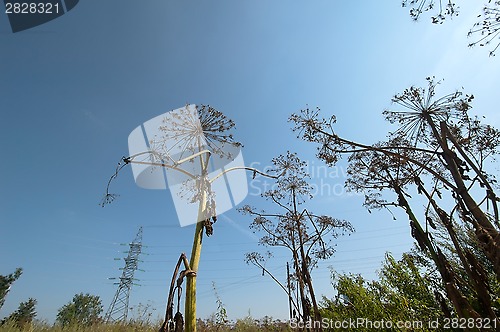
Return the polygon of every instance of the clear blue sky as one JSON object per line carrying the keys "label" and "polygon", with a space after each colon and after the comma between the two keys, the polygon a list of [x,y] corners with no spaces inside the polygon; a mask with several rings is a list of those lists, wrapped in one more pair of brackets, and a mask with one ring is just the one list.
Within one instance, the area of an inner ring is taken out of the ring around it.
{"label": "clear blue sky", "polygon": [[[381,111],[389,106],[392,95],[413,84],[422,85],[426,76],[434,75],[445,80],[438,92],[446,93],[462,87],[476,95],[474,111],[498,127],[497,99],[499,83],[499,58],[488,58],[488,49],[468,49],[466,35],[480,9],[480,3],[473,5],[461,3],[462,15],[440,26],[431,25],[427,17],[415,24],[398,1],[231,1],[93,0],[80,2],[71,12],[44,25],[13,35],[5,14],[0,13],[0,262],[0,274],[7,274],[22,266],[24,273],[14,285],[0,314],[6,316],[30,297],[38,299],[38,318],[53,321],[59,307],[70,301],[74,294],[82,292],[101,296],[106,311],[116,289],[107,278],[119,276],[124,262],[113,259],[125,256],[123,243],[132,240],[140,225],[144,225],[144,259],[136,276],[141,286],[132,289],[131,305],[152,303],[158,315],[163,315],[170,277],[180,252],[190,252],[193,226],[179,228],[169,192],[139,189],[135,184],[130,169],[123,172],[113,186],[122,197],[105,209],[98,204],[119,157],[127,154],[127,134],[146,120],[187,103],[209,103],[236,121],[235,137],[244,144],[245,163],[259,163],[263,168],[271,158],[288,150],[297,151],[303,158],[318,167],[322,164],[314,158],[314,146],[296,139],[285,119],[307,104],[321,107],[326,115],[337,114],[339,133],[368,143],[383,139],[390,127],[382,121]],[[244,252],[258,250],[257,237],[248,230],[249,219],[232,210],[219,218],[212,238],[205,238],[199,274],[198,313],[203,318],[216,310],[212,281],[232,318],[269,315],[282,319],[287,317],[287,301],[280,289],[257,269],[244,263]],[[386,250],[398,256],[412,246],[407,219],[399,213],[395,222],[388,213],[367,213],[361,205],[363,199],[342,193],[344,164],[340,164],[336,173],[326,178],[336,193],[316,197],[309,207],[316,212],[350,220],[358,232],[339,241],[335,258],[322,264],[313,275],[318,294],[333,296],[328,265],[340,272],[360,273],[373,279]],[[268,266],[282,281],[285,274],[285,252],[278,252]],[[251,194],[244,203],[259,206],[259,198]]]}

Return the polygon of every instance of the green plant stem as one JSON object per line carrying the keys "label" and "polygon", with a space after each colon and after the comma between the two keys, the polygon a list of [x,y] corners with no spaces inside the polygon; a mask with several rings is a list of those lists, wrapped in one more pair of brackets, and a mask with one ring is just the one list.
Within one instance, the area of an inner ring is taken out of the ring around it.
{"label": "green plant stem", "polygon": [[[185,331],[189,331],[196,332],[196,275],[191,274],[187,276],[186,292],[185,313]],[[201,254],[203,231],[203,221],[197,223],[195,231],[193,245],[191,254],[190,263],[191,270],[197,272],[199,264]],[[200,203],[200,210],[202,205],[206,205],[204,203]]]}
{"label": "green plant stem", "polygon": [[[201,253],[203,233],[204,224],[204,220],[206,217],[206,201],[207,197],[206,188],[202,187],[200,191],[200,199],[197,222],[193,241],[193,243],[190,260],[190,269],[196,273],[191,273],[187,275],[186,286],[185,318],[185,331],[196,332],[196,280],[198,269]],[[202,166],[202,177],[207,172],[202,159],[200,156],[200,162]]]}

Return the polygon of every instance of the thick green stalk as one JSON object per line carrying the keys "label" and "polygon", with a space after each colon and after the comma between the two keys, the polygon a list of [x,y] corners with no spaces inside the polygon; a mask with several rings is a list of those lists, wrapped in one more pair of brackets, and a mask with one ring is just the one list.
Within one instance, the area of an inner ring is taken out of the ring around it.
{"label": "thick green stalk", "polygon": [[[188,274],[186,282],[185,322],[185,331],[192,332],[196,332],[196,281],[201,253],[203,233],[204,221],[208,216],[206,215],[207,201],[207,189],[206,185],[203,181],[200,189],[200,196],[198,214],[190,260],[190,268],[195,273]],[[202,154],[199,158],[201,169],[201,174],[202,180],[207,174],[207,168],[208,164],[204,162]],[[201,146],[201,142],[197,143]]]}
{"label": "thick green stalk", "polygon": [[[189,274],[187,277],[185,309],[185,331],[194,332],[196,331],[196,274]],[[193,243],[190,260],[190,266],[191,270],[197,273],[201,254],[204,221],[199,221],[196,225]],[[206,205],[205,194],[202,194],[202,199],[199,206],[199,216],[204,216]]]}

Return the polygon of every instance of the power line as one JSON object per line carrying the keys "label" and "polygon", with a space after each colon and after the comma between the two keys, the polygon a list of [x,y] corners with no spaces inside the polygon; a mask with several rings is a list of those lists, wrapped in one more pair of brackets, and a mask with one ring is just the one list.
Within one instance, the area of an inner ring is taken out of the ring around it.
{"label": "power line", "polygon": [[[129,302],[129,297],[131,289],[134,284],[134,274],[138,267],[139,258],[142,248],[142,239],[143,229],[141,226],[135,238],[129,245],[129,249],[127,257],[125,259],[125,266],[121,277],[119,278],[120,282],[118,284],[119,286],[115,295],[105,316],[105,322],[124,322],[127,318]],[[108,278],[112,280],[113,278]]]}

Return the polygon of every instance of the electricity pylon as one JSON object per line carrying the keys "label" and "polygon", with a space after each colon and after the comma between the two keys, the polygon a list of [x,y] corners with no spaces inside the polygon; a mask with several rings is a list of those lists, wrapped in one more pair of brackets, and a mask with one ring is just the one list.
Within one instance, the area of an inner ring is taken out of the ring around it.
{"label": "electricity pylon", "polygon": [[134,280],[134,272],[138,269],[139,255],[141,254],[142,246],[142,226],[141,226],[134,240],[129,245],[129,249],[127,257],[125,259],[125,267],[121,270],[123,270],[122,276],[118,279],[121,281],[114,284],[120,285],[119,286],[105,316],[105,322],[126,322],[128,311],[130,290],[131,290]]}

